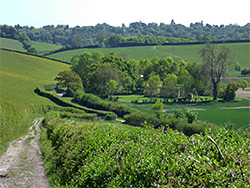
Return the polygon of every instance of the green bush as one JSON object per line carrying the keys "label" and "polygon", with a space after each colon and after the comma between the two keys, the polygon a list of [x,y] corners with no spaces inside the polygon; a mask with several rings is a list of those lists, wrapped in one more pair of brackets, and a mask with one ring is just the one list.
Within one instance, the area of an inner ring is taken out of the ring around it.
{"label": "green bush", "polygon": [[159,130],[141,128],[130,130],[119,129],[113,126],[99,126],[96,124],[85,124],[74,122],[69,123],[49,116],[45,118],[46,135],[43,131],[41,139],[44,153],[46,170],[52,187],[246,187],[249,185],[250,169],[249,153],[250,147],[250,142],[249,138],[244,138],[235,133],[233,130],[219,129],[213,131],[207,130],[204,134],[188,137],[179,132],[168,129],[164,132]]}
{"label": "green bush", "polygon": [[118,115],[116,116],[122,117],[134,111],[135,110],[125,105],[118,104],[114,102],[110,101],[104,101],[99,97],[93,94],[89,94],[82,92],[77,92],[74,97],[75,101],[81,105],[85,106],[89,108],[92,108],[100,110],[111,111]]}

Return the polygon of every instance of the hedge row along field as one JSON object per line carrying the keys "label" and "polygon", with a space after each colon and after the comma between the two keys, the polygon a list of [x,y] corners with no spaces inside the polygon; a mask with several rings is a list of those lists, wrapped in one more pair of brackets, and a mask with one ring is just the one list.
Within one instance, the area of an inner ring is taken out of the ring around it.
{"label": "hedge row along field", "polygon": [[233,130],[219,129],[213,131],[207,130],[204,134],[200,135],[196,134],[190,137],[188,137],[177,131],[146,128],[129,130],[119,129],[113,126],[103,126],[81,122],[56,119],[51,112],[45,118],[43,125],[44,127],[41,137],[42,148],[45,158],[45,165],[51,185],[55,187],[165,187],[247,187],[250,183],[250,142],[249,138],[244,138],[235,133]]}

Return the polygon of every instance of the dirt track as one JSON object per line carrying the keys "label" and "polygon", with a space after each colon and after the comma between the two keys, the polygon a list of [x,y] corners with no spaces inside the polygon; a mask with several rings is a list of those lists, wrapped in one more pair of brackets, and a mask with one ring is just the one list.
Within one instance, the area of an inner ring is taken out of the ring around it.
{"label": "dirt track", "polygon": [[38,145],[39,136],[40,130],[39,125],[43,118],[39,118],[34,121],[32,126],[31,126],[28,134],[10,143],[8,150],[0,158],[0,188],[28,188],[26,187],[35,188],[49,188],[49,184],[44,170],[43,163],[42,154]]}

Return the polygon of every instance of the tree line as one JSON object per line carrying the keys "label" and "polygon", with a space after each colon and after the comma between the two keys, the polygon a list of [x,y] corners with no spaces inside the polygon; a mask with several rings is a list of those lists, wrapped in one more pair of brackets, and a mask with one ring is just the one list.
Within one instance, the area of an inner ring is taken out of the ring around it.
{"label": "tree line", "polygon": [[[71,73],[66,71],[59,73],[56,79],[59,83],[67,81],[63,86],[74,92],[79,88],[83,88],[88,93],[92,93],[99,96],[112,98],[113,94],[124,94],[139,93],[149,97],[178,98],[190,99],[199,98],[199,96],[212,95],[215,101],[219,97],[225,100],[233,100],[235,96],[235,91],[240,87],[246,88],[249,83],[241,82],[231,82],[225,86],[221,85],[221,80],[225,73],[228,66],[233,63],[233,59],[231,51],[225,47],[218,49],[212,44],[206,44],[200,52],[200,54],[203,59],[203,64],[193,63],[187,62],[183,60],[175,60],[171,57],[162,58],[154,57],[151,59],[146,59],[136,60],[132,59],[128,60],[121,57],[114,53],[104,54],[100,52],[85,53],[78,55],[72,57],[71,64]],[[76,78],[78,74],[80,78]]]}
{"label": "tree line", "polygon": [[[105,23],[94,26],[84,26],[82,27],[78,26],[70,28],[68,25],[47,25],[40,28],[16,25],[14,27],[6,25],[0,25],[0,37],[19,39],[21,33],[25,33],[30,40],[58,44],[65,46],[68,45],[73,47],[77,47],[94,45],[103,46],[107,43],[110,44],[110,40],[121,37],[125,40],[123,45],[130,43],[146,44],[149,43],[158,43],[163,40],[159,38],[144,38],[141,36],[148,36],[163,37],[165,42],[172,42],[193,41],[208,41],[231,40],[248,40],[250,37],[249,28],[250,30],[250,22],[244,26],[232,25],[220,25],[220,26],[208,24],[204,25],[203,22],[191,23],[189,27],[180,24],[176,24],[173,20],[170,24],[160,23],[161,24],[153,23],[146,24],[142,22],[138,22],[130,23],[129,26],[122,25],[121,27],[117,27],[111,26]],[[180,40],[176,40],[177,37]]]}

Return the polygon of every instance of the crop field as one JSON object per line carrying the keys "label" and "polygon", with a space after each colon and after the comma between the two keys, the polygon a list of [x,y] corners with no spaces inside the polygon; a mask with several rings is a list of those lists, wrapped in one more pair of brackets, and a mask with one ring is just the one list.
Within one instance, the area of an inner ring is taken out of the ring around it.
{"label": "crop field", "polygon": [[36,94],[34,92],[35,87],[39,85],[49,84],[53,83],[53,80],[57,74],[61,71],[70,69],[68,65],[49,60],[36,57],[33,56],[0,50],[1,61],[0,68],[0,80],[1,84],[0,93],[0,100],[8,101],[20,104],[28,103],[35,104],[52,104],[49,100],[39,96]]}
{"label": "crop field", "polygon": [[[105,54],[112,52],[115,52],[123,57],[127,57],[131,59],[135,59],[139,60],[143,58],[146,59],[150,59],[157,55],[160,58],[171,56],[176,59],[183,59],[192,62],[202,63],[202,60],[199,53],[203,45],[171,45],[169,46],[155,46],[133,47],[107,48],[81,49],[60,52],[47,56],[49,57],[66,61],[70,61],[74,55],[78,55],[82,53],[87,52],[99,51]],[[235,57],[235,61],[241,65],[243,69],[244,68],[249,66],[250,58],[250,43],[232,43],[228,44],[224,44],[231,49]],[[221,47],[223,44],[215,44]]]}
{"label": "crop field", "polygon": [[33,47],[37,50],[38,54],[44,54],[48,52],[56,50],[62,47],[61,45],[57,45],[43,42],[31,41],[31,43],[32,47]]}
{"label": "crop field", "polygon": [[26,52],[26,51],[23,47],[22,43],[21,43],[17,40],[9,39],[5,38],[1,38],[0,36],[0,48],[4,48],[9,49],[16,50],[24,52]]}

